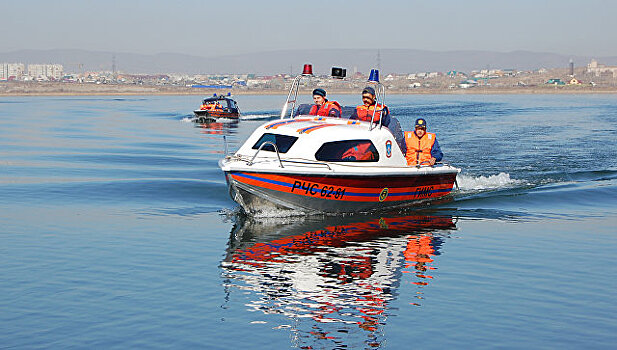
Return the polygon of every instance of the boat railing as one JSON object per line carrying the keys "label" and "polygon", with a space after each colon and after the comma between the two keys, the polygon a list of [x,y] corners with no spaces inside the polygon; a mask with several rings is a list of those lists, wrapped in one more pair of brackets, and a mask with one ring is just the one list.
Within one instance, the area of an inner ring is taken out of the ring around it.
{"label": "boat railing", "polygon": [[299,161],[287,160],[283,160],[283,162],[290,163],[298,164],[317,165],[322,165],[326,167],[330,170],[332,170],[332,168],[326,163],[319,162],[305,161]]}
{"label": "boat railing", "polygon": [[[301,81],[303,77],[309,77],[313,74],[302,74],[293,79],[286,101],[283,107],[281,112],[280,119],[285,119],[289,108],[290,103],[292,107],[290,114],[290,119],[293,119],[295,111],[300,81]],[[291,99],[293,93],[293,100]]]}
{"label": "boat railing", "polygon": [[281,168],[285,168],[284,167],[281,160],[278,148],[276,144],[270,141],[266,141],[261,144],[256,152],[252,158],[247,164],[247,165],[252,166],[254,162],[255,159],[261,150],[263,149],[264,145],[269,145],[273,146],[276,152],[279,163]]}
{"label": "boat railing", "polygon": [[375,90],[376,94],[375,108],[373,109],[373,113],[371,118],[371,122],[369,126],[369,132],[377,127],[374,123],[377,111],[377,106],[379,106],[381,101],[382,110],[380,112],[379,123],[378,128],[381,129],[384,116],[385,116],[385,87],[381,83],[377,82],[369,81],[374,83],[376,88]]}
{"label": "boat railing", "polygon": [[431,166],[429,161],[423,161],[413,167],[419,168],[434,167],[450,167],[452,166],[448,163],[444,162],[436,162],[433,166],[432,164]]}

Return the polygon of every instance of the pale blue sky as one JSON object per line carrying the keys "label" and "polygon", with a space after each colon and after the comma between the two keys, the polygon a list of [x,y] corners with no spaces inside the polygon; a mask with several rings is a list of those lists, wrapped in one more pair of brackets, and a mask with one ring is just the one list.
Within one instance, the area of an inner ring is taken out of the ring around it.
{"label": "pale blue sky", "polygon": [[[208,56],[288,49],[351,48],[406,48],[439,51],[464,50],[485,50],[505,52],[519,50],[595,56],[617,56],[617,1],[603,0],[519,0],[515,1],[459,0],[388,1],[344,0],[287,1],[275,0],[252,1],[244,0],[215,1],[182,0],[172,1],[150,0],[2,0],[2,18],[0,22],[0,52],[28,49],[80,49],[148,54],[170,52]],[[212,38],[219,38],[213,46]]]}

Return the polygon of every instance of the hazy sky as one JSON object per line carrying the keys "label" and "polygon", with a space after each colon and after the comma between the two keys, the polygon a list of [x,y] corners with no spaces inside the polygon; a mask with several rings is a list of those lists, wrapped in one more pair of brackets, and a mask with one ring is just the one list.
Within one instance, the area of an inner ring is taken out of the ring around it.
{"label": "hazy sky", "polygon": [[54,0],[1,0],[2,16],[0,23],[0,52],[6,52],[23,49],[79,49],[150,54],[169,52],[208,56],[288,49],[347,48],[404,48],[440,51],[463,50],[487,50],[504,52],[522,50],[576,55],[617,56],[617,0],[515,0],[509,1],[489,0],[383,0],[379,1],[349,0],[282,1],[278,0],[230,0],[226,1],[194,0]]}

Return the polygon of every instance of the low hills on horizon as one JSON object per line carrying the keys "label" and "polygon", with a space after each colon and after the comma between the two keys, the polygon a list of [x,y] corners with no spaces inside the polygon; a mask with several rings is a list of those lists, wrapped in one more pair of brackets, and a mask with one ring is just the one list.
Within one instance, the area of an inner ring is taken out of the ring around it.
{"label": "low hills on horizon", "polygon": [[456,51],[433,51],[409,49],[358,49],[283,50],[207,57],[175,53],[143,54],[120,52],[91,51],[76,49],[55,49],[53,50],[23,50],[8,52],[0,52],[0,62],[32,64],[62,64],[66,73],[78,73],[84,71],[111,71],[115,61],[116,71],[131,74],[246,74],[269,75],[285,73],[299,74],[304,63],[313,63],[315,74],[327,74],[332,66],[346,68],[349,76],[356,70],[367,75],[371,68],[377,68],[379,58],[382,74],[394,73],[443,72],[454,70],[464,72],[483,69],[500,69],[533,70],[544,68],[567,68],[571,59],[576,67],[586,66],[592,59],[596,59],[600,64],[617,65],[617,56],[598,57],[586,56],[571,56],[560,54],[541,52],[521,51],[503,52],[474,50]]}

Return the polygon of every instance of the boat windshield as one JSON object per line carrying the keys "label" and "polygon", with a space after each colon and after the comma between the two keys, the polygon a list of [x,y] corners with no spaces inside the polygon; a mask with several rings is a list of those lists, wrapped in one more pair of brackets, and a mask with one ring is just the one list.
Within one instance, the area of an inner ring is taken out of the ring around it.
{"label": "boat windshield", "polygon": [[[284,135],[268,133],[264,133],[251,149],[258,149],[265,142],[271,142],[277,146],[279,153],[285,153],[291,148],[298,138],[293,136]],[[274,152],[275,150],[271,144],[267,144],[263,146],[262,150]]]}
{"label": "boat windshield", "polygon": [[[306,104],[300,104],[297,109],[295,116],[302,115],[309,115],[310,111],[313,106],[313,104],[308,104],[304,103]],[[345,119],[349,119],[352,115],[356,108],[357,107],[351,106],[341,106],[341,118]]]}

